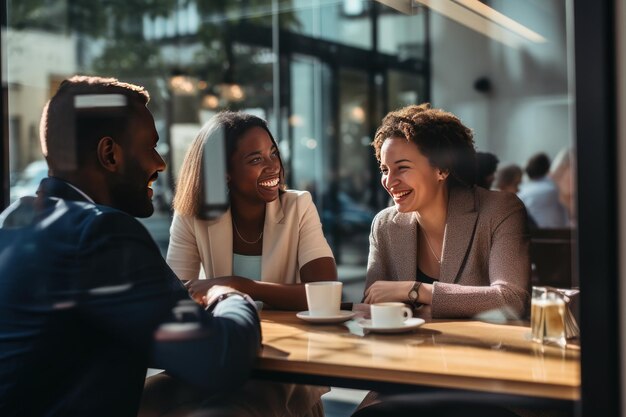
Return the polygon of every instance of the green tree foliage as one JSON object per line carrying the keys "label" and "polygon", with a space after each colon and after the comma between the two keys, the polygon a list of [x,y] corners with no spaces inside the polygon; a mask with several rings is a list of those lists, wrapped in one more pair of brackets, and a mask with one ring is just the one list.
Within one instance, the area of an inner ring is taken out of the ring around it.
{"label": "green tree foliage", "polygon": [[77,35],[80,43],[86,39],[105,40],[102,54],[93,61],[93,68],[82,68],[79,70],[109,75],[123,76],[135,74],[139,71],[148,74],[154,73],[162,67],[157,46],[148,44],[143,38],[142,27],[143,16],[157,17],[169,15],[179,0],[8,0],[8,27],[17,30],[41,30],[55,33]]}
{"label": "green tree foliage", "polygon": [[[76,36],[78,53],[87,57],[80,58],[78,71],[128,79],[157,77],[165,81],[175,70],[205,80],[212,86],[222,82],[235,82],[247,84],[253,90],[245,104],[252,105],[251,101],[263,101],[271,93],[271,65],[260,65],[256,59],[260,48],[252,47],[235,48],[234,34],[249,27],[271,27],[273,14],[273,0],[8,0],[8,26],[14,30],[38,30]],[[143,31],[143,18],[170,17],[180,8],[184,8],[195,3],[200,22],[198,32],[181,41],[182,35],[175,35],[169,39],[146,40]],[[191,42],[199,42],[202,46],[190,62],[181,62],[174,68],[169,68],[162,56],[162,46],[168,44],[183,47]],[[293,9],[292,0],[275,0],[278,11],[280,29],[297,30],[301,25]],[[250,79],[261,81],[249,83]]]}
{"label": "green tree foliage", "polygon": [[156,16],[166,16],[171,12],[178,0],[7,0],[8,26],[15,29],[38,29],[61,33],[76,33],[91,36],[96,38],[111,35],[110,31],[116,26],[115,22],[127,22],[129,17]]}
{"label": "green tree foliage", "polygon": [[[196,56],[196,62],[188,64],[186,70],[200,76],[221,77],[228,81],[237,60],[244,67],[250,67],[249,62],[240,62],[248,57],[242,56],[235,57],[231,33],[243,24],[248,25],[270,26],[272,22],[272,0],[8,0],[8,25],[15,30],[36,30],[79,35],[79,41],[86,39],[105,41],[103,51],[93,62],[93,68],[82,68],[80,70],[118,76],[131,76],[137,73],[152,75],[165,71],[158,44],[149,42],[143,38],[143,17],[169,17],[178,8],[195,2],[201,22],[196,38],[204,45],[204,50]],[[280,28],[298,29],[301,25],[292,10],[292,0],[275,0],[280,12]]]}

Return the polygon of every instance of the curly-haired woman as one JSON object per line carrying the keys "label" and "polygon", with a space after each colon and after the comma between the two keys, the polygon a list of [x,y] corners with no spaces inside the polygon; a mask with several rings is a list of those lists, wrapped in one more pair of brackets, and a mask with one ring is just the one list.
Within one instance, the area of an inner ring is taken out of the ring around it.
{"label": "curly-haired woman", "polygon": [[476,172],[476,155],[472,133],[455,115],[425,104],[410,106],[391,112],[384,118],[372,144],[381,168],[381,182],[394,201],[394,206],[385,209],[376,216],[372,225],[364,302],[369,304],[388,301],[399,301],[425,306],[433,318],[467,318],[489,310],[501,309],[506,315],[522,316],[527,309],[530,271],[529,244],[524,206],[514,194],[490,191],[475,186]]}

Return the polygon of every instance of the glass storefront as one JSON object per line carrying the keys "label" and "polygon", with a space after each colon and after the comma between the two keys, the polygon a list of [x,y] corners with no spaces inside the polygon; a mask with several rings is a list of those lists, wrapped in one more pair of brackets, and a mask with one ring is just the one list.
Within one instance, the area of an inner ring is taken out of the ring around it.
{"label": "glass storefront", "polygon": [[[110,76],[145,86],[151,94],[150,107],[161,139],[157,148],[169,166],[154,186],[155,215],[143,221],[165,254],[168,243],[174,185],[186,150],[203,124],[216,112],[227,109],[248,111],[267,120],[278,143],[285,167],[288,187],[311,192],[338,265],[340,278],[364,285],[371,222],[377,212],[389,205],[389,197],[380,185],[380,173],[370,143],[382,117],[389,111],[410,104],[427,102],[458,115],[474,132],[477,150],[495,154],[501,167],[513,164],[523,168],[532,156],[543,151],[555,164],[566,154],[572,167],[561,180],[571,190],[576,188],[572,71],[571,8],[566,0],[549,1],[312,0],[248,0],[232,1],[168,0],[109,2],[94,0],[7,0],[6,26],[2,28],[4,41],[2,86],[8,97],[8,157],[10,176],[10,200],[34,194],[47,169],[39,147],[39,121],[43,106],[65,78],[75,74]],[[561,198],[569,219],[561,226],[575,236],[577,227],[576,198],[575,191]],[[571,273],[570,285],[578,285],[574,241],[561,261]],[[357,290],[349,301],[361,301]]]}
{"label": "glass storefront", "polygon": [[[42,106],[65,77],[77,73],[110,76],[145,86],[151,92],[151,107],[161,139],[159,149],[170,166],[156,188],[157,216],[146,221],[150,230],[165,231],[170,218],[169,207],[173,187],[185,150],[203,123],[221,109],[245,110],[267,119],[278,141],[287,170],[287,181],[290,187],[312,192],[328,238],[339,261],[364,268],[367,255],[367,235],[373,214],[388,203],[378,184],[378,170],[369,145],[378,121],[387,110],[409,103],[428,100],[427,9],[418,7],[419,12],[409,16],[378,2],[354,0],[215,2],[164,0],[149,3],[132,0],[119,7],[96,2],[40,1],[26,2],[8,1],[7,35],[7,85],[10,107],[10,161],[12,201],[22,194],[33,194],[42,172],[33,174],[42,159],[38,146],[38,122]],[[167,234],[154,236],[163,249],[167,247]]]}
{"label": "glass storefront", "polygon": [[[77,73],[110,76],[145,86],[151,92],[151,107],[161,139],[159,150],[168,163],[168,169],[155,186],[156,215],[144,221],[162,249],[166,251],[173,185],[187,147],[202,125],[214,114],[222,109],[244,110],[267,119],[280,146],[289,186],[312,194],[340,268],[348,268],[359,279],[364,279],[370,227],[374,214],[389,204],[370,144],[380,120],[388,111],[413,103],[428,102],[457,114],[474,132],[478,150],[495,154],[501,166],[513,164],[523,167],[532,155],[544,151],[552,160],[569,149],[574,157],[572,125],[571,44],[566,25],[570,12],[565,1],[434,2],[411,0],[256,0],[240,1],[160,0],[149,2],[130,0],[117,4],[96,1],[34,0],[26,2],[11,0],[7,1],[7,25],[3,29],[6,62],[3,87],[8,92],[8,136],[12,202],[21,195],[33,194],[45,170],[39,148],[39,121],[42,107],[64,78]],[[576,227],[575,195],[563,201],[569,208],[569,227]],[[575,180],[575,172],[563,180],[571,185]]]}

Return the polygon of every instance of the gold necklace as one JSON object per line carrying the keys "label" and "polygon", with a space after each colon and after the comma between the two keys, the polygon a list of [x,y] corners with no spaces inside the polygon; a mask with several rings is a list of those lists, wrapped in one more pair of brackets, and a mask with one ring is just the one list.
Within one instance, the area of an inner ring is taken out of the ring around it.
{"label": "gold necklace", "polygon": [[236,233],[240,239],[242,241],[247,244],[252,245],[258,243],[261,239],[263,235],[263,231],[262,231],[257,239],[253,241],[249,241],[243,238],[238,229],[236,223],[233,218],[233,225],[236,232]]}
{"label": "gold necklace", "polygon": [[[435,252],[432,247],[427,233],[426,232],[424,228],[420,228],[423,232],[427,242],[427,244],[432,254],[436,260],[439,265],[441,264],[441,260],[435,253]],[[445,234],[445,228],[444,230],[444,236]]]}

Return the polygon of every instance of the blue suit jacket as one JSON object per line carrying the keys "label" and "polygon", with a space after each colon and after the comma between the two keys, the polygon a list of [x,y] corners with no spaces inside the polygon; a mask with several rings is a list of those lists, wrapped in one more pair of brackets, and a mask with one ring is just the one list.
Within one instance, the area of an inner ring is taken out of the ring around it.
{"label": "blue suit jacket", "polygon": [[260,345],[260,327],[255,308],[241,297],[231,297],[219,303],[212,315],[191,304],[191,319],[194,337],[172,341],[170,337],[155,343],[155,330],[165,323],[174,321],[172,310],[180,300],[189,300],[187,292],[161,256],[157,246],[146,230],[136,219],[116,209],[87,202],[77,191],[60,179],[49,178],[42,180],[37,197],[24,197],[0,214],[0,416],[58,415],[136,416],[147,366],[160,367],[212,393],[242,384],[249,372]]}

